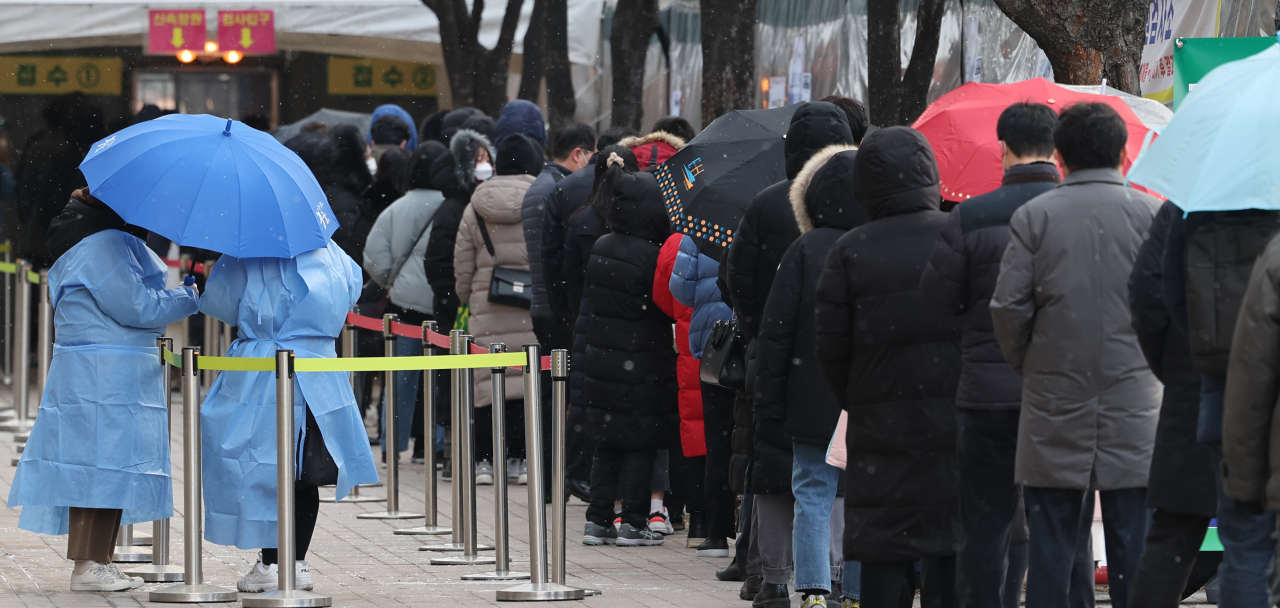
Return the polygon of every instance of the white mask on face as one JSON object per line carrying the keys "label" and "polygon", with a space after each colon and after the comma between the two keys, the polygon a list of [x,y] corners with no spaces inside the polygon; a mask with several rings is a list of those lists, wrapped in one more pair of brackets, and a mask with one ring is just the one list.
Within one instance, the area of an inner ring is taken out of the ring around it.
{"label": "white mask on face", "polygon": [[366,163],[370,174],[376,176],[377,170],[377,162],[372,158],[367,158]]}
{"label": "white mask on face", "polygon": [[487,163],[480,163],[476,165],[474,173],[477,182],[484,182],[494,176],[494,170],[491,164]]}

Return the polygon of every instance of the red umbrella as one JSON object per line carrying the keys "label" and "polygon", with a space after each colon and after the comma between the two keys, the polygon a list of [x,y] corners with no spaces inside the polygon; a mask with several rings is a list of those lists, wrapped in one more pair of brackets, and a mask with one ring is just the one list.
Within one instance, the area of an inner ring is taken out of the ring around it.
{"label": "red umbrella", "polygon": [[1101,102],[1112,106],[1126,122],[1129,132],[1127,147],[1129,160],[1123,168],[1126,173],[1130,163],[1137,157],[1149,128],[1144,124],[1122,99],[1112,96],[1083,93],[1064,88],[1040,78],[1009,84],[968,83],[946,94],[930,105],[912,126],[925,135],[932,146],[938,161],[944,199],[960,202],[989,192],[999,187],[1003,176],[1001,151],[996,134],[998,116],[1011,104],[1021,102],[1035,102],[1045,104],[1059,112],[1077,102]]}

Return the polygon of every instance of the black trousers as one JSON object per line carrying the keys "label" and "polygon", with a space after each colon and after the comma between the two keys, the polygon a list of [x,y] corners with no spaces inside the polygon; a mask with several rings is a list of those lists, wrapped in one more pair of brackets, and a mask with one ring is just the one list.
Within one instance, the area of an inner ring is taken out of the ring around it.
{"label": "black trousers", "polygon": [[[506,400],[505,405],[505,446],[506,458],[525,458],[526,454],[524,400]],[[485,461],[494,462],[493,410],[492,406],[475,408],[473,425],[474,431],[474,449],[476,462]]]}
{"label": "black trousers", "polygon": [[588,521],[600,525],[612,525],[614,518],[614,504],[617,497],[622,499],[622,521],[638,529],[645,529],[648,522],[648,512],[654,466],[657,454],[656,450],[638,451],[625,451],[617,449],[602,441],[596,448],[591,476],[590,502],[586,514]]}
{"label": "black trousers", "polygon": [[[974,410],[957,408],[957,457],[959,472],[959,511],[962,533],[957,553],[956,590],[960,606],[967,608],[1018,608],[1027,564],[1026,544],[1028,536],[1021,486],[1013,482],[1020,412],[1016,410]],[[1024,545],[1017,551],[1010,551],[1014,545]]]}
{"label": "black trousers", "polygon": [[735,391],[702,383],[704,434],[707,450],[705,469],[705,515],[708,528],[708,538],[732,538],[735,534],[735,518],[736,496],[729,484],[729,470],[732,453],[732,434],[734,426],[734,411]]}
{"label": "black trousers", "polygon": [[706,476],[705,470],[706,464],[706,455],[695,457],[684,457],[685,479],[684,488],[686,497],[685,507],[692,517],[695,516],[705,524],[706,500],[706,492],[705,488]]}
{"label": "black trousers", "polygon": [[591,472],[594,448],[584,427],[585,408],[571,406],[568,413],[567,424],[567,466],[566,479],[589,481]]}
{"label": "black trousers", "polygon": [[1200,515],[1185,514],[1156,509],[1146,537],[1146,545],[1140,559],[1129,596],[1129,608],[1175,608],[1180,605],[1183,591],[1187,583],[1211,518]]}
{"label": "black trousers", "polygon": [[[865,608],[911,608],[916,584],[915,560],[883,562],[862,562],[860,607]],[[922,558],[921,603],[922,608],[954,608],[958,605],[955,590],[956,555]]]}
{"label": "black trousers", "polygon": [[[295,543],[296,559],[300,561],[305,559],[315,528],[320,504],[318,488],[314,486],[297,483],[295,487]],[[262,560],[265,565],[277,564],[278,560],[278,550],[274,548],[262,548]]]}

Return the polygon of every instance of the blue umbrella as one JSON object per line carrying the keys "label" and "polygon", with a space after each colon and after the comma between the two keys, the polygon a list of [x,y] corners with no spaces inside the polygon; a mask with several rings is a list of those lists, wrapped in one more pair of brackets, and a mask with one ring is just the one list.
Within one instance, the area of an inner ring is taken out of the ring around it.
{"label": "blue umbrella", "polygon": [[1249,58],[1224,64],[1210,72],[1187,96],[1164,131],[1130,169],[1128,179],[1163,195],[1185,212],[1251,209],[1280,209],[1280,105],[1280,46],[1272,47]]}
{"label": "blue umbrella", "polygon": [[96,143],[79,167],[86,178],[91,194],[115,210],[126,222],[140,226],[183,245],[207,249],[241,258],[262,257],[290,258],[325,246],[338,225],[322,189],[302,159],[267,134],[235,121],[207,115],[184,115],[174,114],[131,126]]}

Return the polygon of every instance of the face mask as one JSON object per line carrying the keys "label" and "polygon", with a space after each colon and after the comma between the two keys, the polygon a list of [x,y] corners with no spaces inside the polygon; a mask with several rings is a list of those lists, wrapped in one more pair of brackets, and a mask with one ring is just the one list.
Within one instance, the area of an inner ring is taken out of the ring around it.
{"label": "face mask", "polygon": [[370,174],[376,176],[377,170],[377,163],[374,159],[370,158],[365,160]]}
{"label": "face mask", "polygon": [[474,173],[477,182],[482,182],[491,178],[494,173],[493,167],[488,163],[482,163],[476,165]]}

